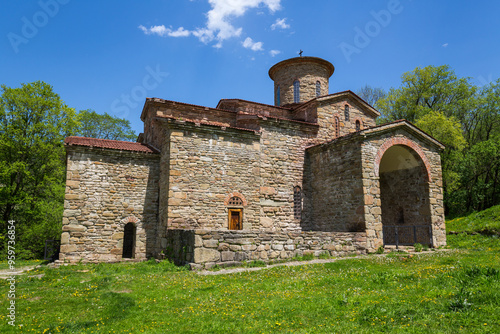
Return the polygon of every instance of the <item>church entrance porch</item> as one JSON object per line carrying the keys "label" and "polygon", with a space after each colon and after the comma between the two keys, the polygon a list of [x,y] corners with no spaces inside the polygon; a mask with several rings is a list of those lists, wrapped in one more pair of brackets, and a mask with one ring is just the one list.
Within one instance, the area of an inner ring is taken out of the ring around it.
{"label": "church entrance porch", "polygon": [[386,150],[380,162],[379,173],[383,234],[384,245],[413,245],[417,243],[432,246],[431,212],[429,198],[429,184],[428,175],[425,165],[416,151],[406,145],[394,145]]}

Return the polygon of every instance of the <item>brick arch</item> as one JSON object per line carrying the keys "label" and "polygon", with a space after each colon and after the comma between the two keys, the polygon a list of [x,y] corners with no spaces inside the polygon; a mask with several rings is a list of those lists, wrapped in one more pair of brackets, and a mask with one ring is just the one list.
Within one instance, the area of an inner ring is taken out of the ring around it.
{"label": "brick arch", "polygon": [[379,174],[380,162],[385,152],[391,147],[395,145],[401,145],[406,146],[412,149],[420,158],[424,165],[426,173],[425,173],[427,177],[427,181],[431,181],[431,172],[430,164],[426,156],[420,146],[415,142],[405,137],[396,137],[388,139],[380,146],[375,159],[375,174],[378,178]]}
{"label": "brick arch", "polygon": [[243,203],[243,206],[247,206],[248,203],[244,196],[241,193],[237,192],[232,192],[227,195],[224,201],[224,205],[227,206],[229,205],[229,200],[233,197],[237,197],[241,199]]}
{"label": "brick arch", "polygon": [[134,216],[130,216],[125,218],[120,221],[121,224],[126,225],[128,223],[132,223],[137,224],[139,221],[139,219]]}

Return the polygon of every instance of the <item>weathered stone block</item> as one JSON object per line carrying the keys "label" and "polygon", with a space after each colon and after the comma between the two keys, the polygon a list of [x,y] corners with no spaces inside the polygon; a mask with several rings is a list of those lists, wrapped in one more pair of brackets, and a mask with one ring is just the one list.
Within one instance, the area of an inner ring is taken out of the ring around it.
{"label": "weathered stone block", "polygon": [[76,217],[81,215],[81,210],[75,210],[65,209],[63,215],[65,217]]}
{"label": "weathered stone block", "polygon": [[242,250],[247,251],[252,251],[257,249],[257,246],[253,244],[246,244],[241,246]]}
{"label": "weathered stone block", "polygon": [[195,234],[194,242],[194,246],[197,247],[202,247],[203,245],[203,240],[202,236],[201,236],[197,234],[196,236]]}
{"label": "weathered stone block", "polygon": [[61,245],[60,248],[60,252],[64,253],[75,252],[77,251],[77,245],[73,244],[74,245]]}
{"label": "weathered stone block", "polygon": [[120,248],[113,248],[115,249],[111,249],[110,253],[116,255],[122,255],[122,251],[124,251]]}
{"label": "weathered stone block", "polygon": [[209,240],[204,240],[203,243],[204,247],[211,248],[217,248],[218,246],[218,240],[208,239]]}
{"label": "weathered stone block", "polygon": [[237,261],[245,261],[249,258],[247,253],[243,252],[237,252],[236,251],[234,260]]}
{"label": "weathered stone block", "polygon": [[272,195],[276,194],[276,192],[275,188],[271,187],[260,187],[260,193],[264,195]]}
{"label": "weathered stone block", "polygon": [[221,261],[234,261],[235,259],[235,253],[230,251],[224,251],[222,252],[221,253]]}
{"label": "weathered stone block", "polygon": [[218,248],[219,251],[226,251],[230,250],[229,244],[225,243],[219,243]]}
{"label": "weathered stone block", "polygon": [[112,238],[110,239],[117,240],[123,239],[123,232],[119,232],[112,235],[114,236],[110,237]]}
{"label": "weathered stone block", "polygon": [[284,249],[284,246],[281,244],[273,244],[272,247],[273,250],[278,250],[280,251]]}
{"label": "weathered stone block", "polygon": [[85,226],[77,225],[69,224],[71,225],[64,225],[62,228],[63,231],[78,232],[82,232],[86,231],[87,228]]}
{"label": "weathered stone block", "polygon": [[271,218],[265,217],[261,217],[260,220],[260,224],[262,228],[271,228],[273,225],[273,220]]}
{"label": "weathered stone block", "polygon": [[67,232],[63,232],[61,235],[61,245],[64,245],[69,243],[70,234]]}
{"label": "weathered stone block", "polygon": [[220,261],[220,252],[214,249],[199,248],[195,248],[194,253],[194,262],[196,263],[213,262]]}

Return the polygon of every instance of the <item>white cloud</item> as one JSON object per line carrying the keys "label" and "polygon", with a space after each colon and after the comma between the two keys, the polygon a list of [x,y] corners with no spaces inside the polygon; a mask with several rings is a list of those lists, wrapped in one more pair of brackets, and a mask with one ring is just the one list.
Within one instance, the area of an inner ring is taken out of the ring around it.
{"label": "white cloud", "polygon": [[174,37],[188,37],[191,33],[190,31],[186,30],[182,27],[181,27],[174,31],[170,31],[168,34],[169,36]]}
{"label": "white cloud", "polygon": [[286,29],[290,28],[290,25],[285,22],[287,18],[281,19],[278,18],[275,23],[271,25],[271,29],[274,30],[277,28]]}
{"label": "white cloud", "polygon": [[261,42],[255,42],[249,37],[247,37],[242,44],[244,48],[250,49],[254,51],[262,51],[263,49],[262,47],[263,43]]}
{"label": "white cloud", "polygon": [[206,28],[198,29],[195,34],[202,42],[207,43],[215,39],[218,42],[216,46],[221,46],[223,41],[232,37],[239,37],[242,32],[242,28],[236,28],[230,22],[232,18],[240,17],[244,15],[246,11],[252,8],[256,8],[262,5],[267,6],[272,13],[280,9],[280,0],[208,0],[212,8],[207,14]]}
{"label": "white cloud", "polygon": [[441,46],[445,48],[450,44],[446,43]]}
{"label": "white cloud", "polygon": [[278,50],[272,50],[269,52],[272,57],[274,57],[282,52]]}
{"label": "white cloud", "polygon": [[[185,30],[182,26],[175,31],[162,25],[149,28],[149,29],[141,25],[139,28],[146,34],[156,34],[160,36],[181,37],[192,35],[198,38],[201,42],[205,43],[216,42],[214,47],[221,48],[223,41],[233,37],[237,37],[241,36],[243,29],[240,27],[235,27],[231,21],[235,18],[241,17],[250,9],[262,7],[267,7],[273,13],[281,8],[280,0],[207,0],[212,7],[206,14],[207,19],[205,27],[199,28],[195,30]],[[255,51],[262,49],[262,42],[252,44],[250,48]]]}
{"label": "white cloud", "polygon": [[158,26],[153,26],[149,28],[149,29],[142,25],[141,24],[138,28],[142,30],[145,34],[155,34],[162,37],[168,36],[173,37],[186,37],[190,35],[191,33],[190,31],[186,30],[182,27],[181,27],[174,31],[170,28],[166,28],[164,25]]}

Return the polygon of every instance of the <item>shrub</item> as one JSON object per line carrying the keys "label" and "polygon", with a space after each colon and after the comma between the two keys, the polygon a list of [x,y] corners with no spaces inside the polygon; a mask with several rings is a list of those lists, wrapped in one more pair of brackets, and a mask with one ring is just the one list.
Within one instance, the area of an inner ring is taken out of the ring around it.
{"label": "shrub", "polygon": [[414,244],[414,248],[416,252],[421,252],[423,249],[423,245],[419,243],[415,243],[417,244]]}

